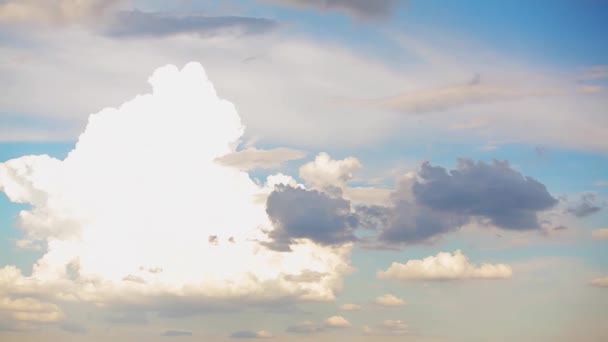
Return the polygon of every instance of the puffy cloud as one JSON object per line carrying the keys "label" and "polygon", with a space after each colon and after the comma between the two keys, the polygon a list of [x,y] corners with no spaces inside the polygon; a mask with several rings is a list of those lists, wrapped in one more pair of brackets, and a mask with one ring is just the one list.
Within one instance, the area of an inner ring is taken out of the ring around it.
{"label": "puffy cloud", "polygon": [[267,32],[276,27],[277,23],[271,20],[262,18],[240,17],[236,16],[214,17],[199,15],[174,15],[154,13],[149,13],[138,11],[118,12],[105,26],[104,33],[111,36],[118,37],[150,37],[169,36],[179,34],[188,33],[197,34],[203,37],[210,37],[222,34],[241,35]]}
{"label": "puffy cloud", "polygon": [[63,24],[74,21],[94,18],[100,16],[110,8],[124,0],[81,0],[77,1],[71,0],[55,0],[51,1],[45,0],[10,0],[0,4],[0,22],[46,23],[51,24]]}
{"label": "puffy cloud", "polygon": [[340,306],[341,311],[342,310],[347,311],[358,311],[362,309],[363,308],[359,305],[350,303],[346,303]]}
{"label": "puffy cloud", "polygon": [[581,217],[585,217],[593,214],[601,210],[602,208],[597,202],[597,197],[595,193],[586,193],[581,196],[579,202],[569,206],[564,210],[568,213],[580,218]]}
{"label": "puffy cloud", "polygon": [[329,328],[348,328],[352,326],[350,322],[347,321],[344,317],[340,316],[330,316],[332,317],[328,317],[324,322],[324,325]]}
{"label": "puffy cloud", "polygon": [[362,0],[261,0],[263,1],[286,5],[315,9],[323,11],[330,11],[341,12],[360,18],[379,18],[389,15],[396,7],[396,5],[402,0],[376,0],[372,1]]}
{"label": "puffy cloud", "polygon": [[333,198],[325,193],[314,190],[309,190],[287,186],[277,188],[267,199],[267,212],[275,227],[269,234],[273,241],[267,245],[277,250],[290,250],[290,246],[300,239],[307,239],[323,245],[331,245],[342,244],[357,240],[354,231],[358,223],[356,216],[351,211],[350,202],[340,198]]}
{"label": "puffy cloud", "polygon": [[341,188],[345,187],[346,182],[352,179],[354,171],[362,167],[361,163],[355,157],[350,157],[340,160],[334,160],[326,153],[319,153],[316,157],[314,161],[307,163],[300,167],[299,173],[301,178],[306,182],[306,184],[317,189],[336,188]]}
{"label": "puffy cloud", "polygon": [[601,229],[597,229],[592,231],[592,237],[596,239],[608,239],[608,228],[603,228]]}
{"label": "puffy cloud", "polygon": [[161,336],[170,337],[190,336],[194,335],[193,334],[193,333],[189,331],[173,330],[167,330],[161,334]]}
{"label": "puffy cloud", "polygon": [[394,307],[403,306],[406,304],[404,300],[395,296],[391,294],[387,294],[380,296],[375,299],[375,303],[381,306],[390,307]]}
{"label": "puffy cloud", "polygon": [[608,287],[608,277],[605,277],[601,278],[597,278],[592,280],[591,283],[592,286],[601,287]]}
{"label": "puffy cloud", "polygon": [[[42,301],[36,298],[20,296],[14,296],[8,293],[4,293],[4,284],[0,284],[0,329],[21,330],[28,330],[35,329],[45,324],[51,324],[60,322],[64,316],[62,310],[55,304]],[[6,272],[0,272],[0,277],[4,276]],[[1,280],[6,281],[6,279]]]}
{"label": "puffy cloud", "polygon": [[[279,253],[263,247],[259,242],[269,242],[267,233],[273,234],[273,226],[258,198],[268,190],[253,182],[247,173],[215,162],[217,158],[234,152],[233,146],[243,133],[244,128],[233,104],[218,97],[200,64],[192,63],[179,70],[174,66],[159,68],[150,78],[152,93],[139,96],[117,108],[107,108],[89,118],[88,125],[74,148],[64,160],[43,156],[24,156],[0,164],[0,188],[12,202],[31,204],[31,208],[20,211],[19,223],[25,233],[24,240],[46,244],[46,252],[34,266],[31,276],[24,276],[14,269],[2,269],[10,278],[6,285],[13,290],[38,292],[45,291],[63,299],[136,306],[192,312],[207,305],[254,303],[281,300],[330,300],[341,286],[342,275],[349,271],[348,258],[351,246],[342,238],[336,238],[331,246],[318,244],[307,238],[291,246],[292,253]],[[311,272],[322,275],[315,283],[300,275]],[[209,236],[215,236],[215,243],[209,244]]]}
{"label": "puffy cloud", "polygon": [[239,331],[235,332],[230,335],[231,338],[240,339],[260,339],[271,338],[273,337],[272,333],[262,330],[258,331],[254,331],[244,330],[243,331]]}
{"label": "puffy cloud", "polygon": [[271,169],[280,167],[285,161],[300,159],[307,155],[304,151],[288,148],[277,148],[266,150],[260,150],[252,147],[220,157],[217,161],[226,165],[236,167],[245,171],[255,169]]}
{"label": "puffy cloud", "polygon": [[512,277],[512,270],[510,266],[503,264],[494,264],[482,263],[480,266],[470,263],[467,257],[458,249],[453,254],[449,253],[441,252],[434,256],[430,256],[420,260],[416,259],[407,261],[406,263],[393,262],[387,270],[378,272],[377,275],[380,279],[405,280],[453,280],[476,279],[503,279]]}
{"label": "puffy cloud", "polygon": [[488,164],[482,161],[477,162],[467,159],[460,159],[456,169],[450,171],[438,166],[431,166],[428,162],[423,164],[418,174],[419,179],[413,184],[413,192],[418,203],[438,211],[463,215],[481,216],[490,219],[493,224],[505,229],[522,230],[540,228],[536,212],[548,209],[556,204],[557,200],[550,195],[544,185],[531,177],[526,177],[511,168],[507,161],[501,162],[496,160]]}

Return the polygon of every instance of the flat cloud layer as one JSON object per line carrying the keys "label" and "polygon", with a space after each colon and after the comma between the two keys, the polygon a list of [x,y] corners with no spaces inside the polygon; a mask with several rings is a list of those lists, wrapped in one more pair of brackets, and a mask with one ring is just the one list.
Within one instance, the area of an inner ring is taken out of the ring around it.
{"label": "flat cloud layer", "polygon": [[414,259],[403,263],[393,262],[387,270],[378,272],[378,278],[382,279],[405,280],[451,280],[474,279],[495,279],[510,278],[512,275],[512,270],[510,266],[503,264],[490,264],[484,263],[478,266],[469,262],[468,258],[458,249],[453,254],[449,253],[441,252],[434,256],[430,256],[420,260]]}
{"label": "flat cloud layer", "polygon": [[[139,96],[117,108],[108,108],[90,117],[85,131],[64,161],[42,155],[20,157],[0,164],[0,188],[12,202],[30,204],[32,208],[19,212],[19,223],[26,234],[20,245],[42,245],[47,247],[45,255],[34,265],[32,275],[26,277],[10,266],[0,270],[1,287],[6,293],[25,292],[46,292],[63,299],[154,306],[155,299],[165,304],[178,297],[189,306],[203,305],[214,300],[269,301],[284,299],[330,300],[341,286],[342,274],[350,270],[347,260],[351,244],[341,243],[324,247],[304,238],[287,253],[275,252],[261,246],[260,242],[268,239],[264,231],[273,230],[264,205],[257,198],[268,191],[252,181],[247,173],[215,162],[217,158],[234,152],[234,143],[245,131],[233,104],[218,97],[202,66],[191,62],[181,70],[171,65],[157,69],[149,80],[153,88],[152,93]],[[301,275],[319,275],[313,283]]]}

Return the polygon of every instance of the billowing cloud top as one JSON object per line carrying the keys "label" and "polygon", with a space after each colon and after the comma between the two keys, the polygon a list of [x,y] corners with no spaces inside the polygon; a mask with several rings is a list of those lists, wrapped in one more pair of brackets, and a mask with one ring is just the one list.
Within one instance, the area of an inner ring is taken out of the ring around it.
{"label": "billowing cloud top", "polygon": [[[45,156],[25,156],[0,164],[0,188],[12,202],[31,204],[31,209],[20,211],[19,220],[27,236],[20,245],[47,245],[46,253],[36,264],[30,277],[16,276],[4,285],[6,293],[16,292],[14,284],[20,282],[20,291],[58,288],[56,294],[64,299],[77,299],[101,302],[145,302],[142,298],[171,297],[210,299],[272,300],[288,298],[321,300],[333,298],[341,283],[341,275],[349,270],[347,259],[351,244],[320,245],[304,238],[287,253],[272,251],[259,244],[268,236],[263,232],[273,229],[262,202],[255,199],[268,190],[254,183],[245,172],[215,162],[217,158],[234,152],[234,142],[241,137],[244,128],[233,104],[218,97],[202,66],[191,62],[181,70],[171,65],[157,69],[149,80],[153,89],[152,93],[139,96],[117,108],[108,108],[90,116],[87,128],[64,161]],[[315,282],[308,281],[302,274],[318,274]],[[14,272],[13,268],[4,268],[0,273]]]}

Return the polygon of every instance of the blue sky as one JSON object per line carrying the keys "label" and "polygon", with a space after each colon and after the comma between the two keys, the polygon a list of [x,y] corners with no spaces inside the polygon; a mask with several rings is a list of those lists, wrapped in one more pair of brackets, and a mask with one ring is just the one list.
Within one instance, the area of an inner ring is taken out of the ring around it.
{"label": "blue sky", "polygon": [[0,226],[0,340],[17,341],[195,340],[232,341],[244,338],[287,341],[333,341],[342,337],[357,341],[602,341],[608,339],[605,312],[608,302],[608,138],[608,46],[605,40],[608,6],[605,1],[484,1],[246,0],[216,1],[88,0],[84,1],[0,0]]}

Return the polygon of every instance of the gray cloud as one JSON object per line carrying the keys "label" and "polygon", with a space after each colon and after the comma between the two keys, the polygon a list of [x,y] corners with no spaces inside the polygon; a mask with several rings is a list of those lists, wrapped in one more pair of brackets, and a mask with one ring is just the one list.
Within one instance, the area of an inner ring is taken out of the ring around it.
{"label": "gray cloud", "polygon": [[115,15],[113,19],[109,21],[104,30],[105,34],[115,37],[157,37],[170,36],[183,33],[197,34],[203,37],[210,37],[224,34],[241,35],[253,34],[266,32],[276,27],[277,23],[272,20],[261,18],[230,16],[212,17],[200,15],[179,15],[155,13],[150,13],[138,11],[130,11],[128,12],[120,12]]}
{"label": "gray cloud", "polygon": [[254,148],[249,148],[244,150],[229,154],[216,159],[218,163],[238,168],[242,170],[263,169],[271,169],[280,167],[285,161],[300,159],[306,156],[306,152],[299,150],[288,148],[278,148],[267,150],[261,150]]}
{"label": "gray cloud", "polygon": [[341,12],[359,18],[364,18],[368,19],[385,17],[391,14],[397,6],[397,4],[405,1],[399,0],[320,0],[261,0],[267,2],[271,2],[276,4],[293,6],[305,8],[310,8],[323,11]]}
{"label": "gray cloud", "polygon": [[490,219],[493,224],[504,229],[525,230],[540,228],[536,212],[548,209],[555,205],[558,201],[550,195],[544,185],[531,177],[527,177],[512,169],[507,161],[502,162],[495,160],[491,163],[477,162],[467,159],[460,159],[456,169],[449,171],[441,167],[431,166],[428,162],[423,164],[418,175],[420,179],[415,182],[412,189],[417,202],[436,211],[451,214],[471,216],[480,216]]}
{"label": "gray cloud", "polygon": [[67,322],[60,325],[60,328],[65,331],[77,334],[83,334],[88,332],[87,328],[84,326],[78,323],[72,322]]}
{"label": "gray cloud", "polygon": [[193,335],[192,332],[186,331],[172,330],[168,330],[164,332],[160,335],[167,337],[176,337],[187,336],[191,336]]}
{"label": "gray cloud", "polygon": [[376,248],[396,247],[402,244],[412,244],[426,242],[441,235],[458,229],[463,225],[473,220],[494,225],[500,228],[510,230],[529,230],[540,229],[540,223],[537,216],[538,212],[548,209],[556,204],[557,200],[550,195],[544,185],[532,178],[524,176],[511,168],[507,162],[494,161],[491,163],[477,162],[467,159],[460,159],[455,170],[447,170],[443,167],[433,166],[428,162],[423,164],[416,176],[400,180],[396,189],[391,195],[391,206],[359,206],[355,208],[360,227],[379,231],[375,240],[366,240],[367,247]]}
{"label": "gray cloud", "polygon": [[569,206],[564,210],[568,213],[580,218],[581,217],[585,217],[593,214],[600,211],[603,208],[597,204],[597,196],[593,193],[587,193],[582,195],[580,201],[573,205]]}
{"label": "gray cloud", "polygon": [[268,247],[273,249],[286,251],[290,250],[289,245],[299,238],[307,238],[324,245],[337,244],[355,240],[354,229],[358,226],[358,221],[355,215],[351,213],[350,202],[341,198],[334,198],[325,193],[314,190],[308,190],[286,186],[280,186],[270,194],[267,200],[267,212],[275,227],[269,234],[273,241]]}

